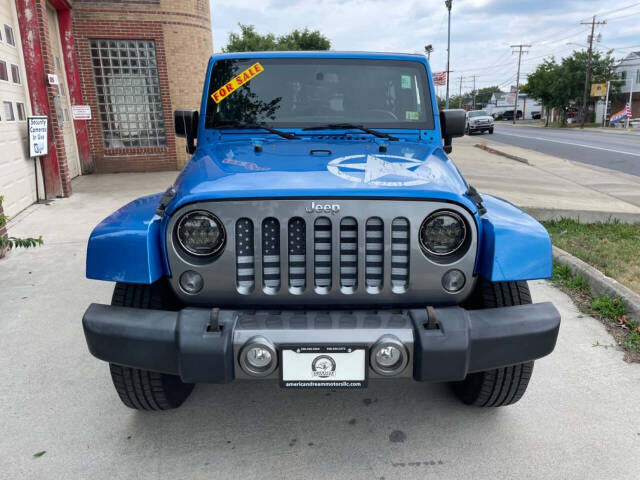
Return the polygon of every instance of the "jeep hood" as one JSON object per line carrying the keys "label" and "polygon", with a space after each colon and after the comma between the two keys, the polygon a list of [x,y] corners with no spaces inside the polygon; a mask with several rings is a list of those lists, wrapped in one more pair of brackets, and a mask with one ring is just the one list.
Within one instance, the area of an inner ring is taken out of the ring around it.
{"label": "jeep hood", "polygon": [[165,210],[170,214],[183,205],[197,201],[240,198],[298,197],[309,198],[351,197],[428,198],[461,203],[475,214],[476,206],[465,194],[468,186],[457,169],[438,144],[404,141],[386,143],[388,150],[380,153],[380,144],[363,136],[356,140],[338,139],[332,142],[306,138],[298,140],[275,139],[271,140],[247,138],[246,134],[234,139],[199,145],[197,151],[179,176],[174,186],[176,194]]}

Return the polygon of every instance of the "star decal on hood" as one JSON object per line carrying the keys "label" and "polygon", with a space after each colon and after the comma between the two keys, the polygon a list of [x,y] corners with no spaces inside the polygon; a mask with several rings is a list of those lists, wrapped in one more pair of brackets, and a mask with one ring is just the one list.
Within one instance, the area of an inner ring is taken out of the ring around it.
{"label": "star decal on hood", "polygon": [[392,155],[385,155],[361,154],[336,158],[327,165],[329,171],[339,177],[353,182],[384,186],[410,186],[428,183],[434,178],[430,168],[423,161],[407,157]]}

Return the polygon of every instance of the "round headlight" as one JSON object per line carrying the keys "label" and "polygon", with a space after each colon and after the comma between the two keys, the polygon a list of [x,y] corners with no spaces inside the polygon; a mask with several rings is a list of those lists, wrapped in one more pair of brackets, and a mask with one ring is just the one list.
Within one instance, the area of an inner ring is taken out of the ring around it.
{"label": "round headlight", "polygon": [[208,212],[199,210],[186,213],[179,221],[176,228],[176,237],[181,247],[188,253],[197,256],[209,256],[218,252],[224,244],[225,240],[225,233],[222,223],[212,214]]}
{"label": "round headlight", "polygon": [[463,244],[466,238],[466,229],[465,222],[459,214],[451,211],[439,211],[427,217],[421,226],[419,234],[420,238],[420,243],[423,249],[430,254],[437,256],[442,256],[451,254],[458,250]]}

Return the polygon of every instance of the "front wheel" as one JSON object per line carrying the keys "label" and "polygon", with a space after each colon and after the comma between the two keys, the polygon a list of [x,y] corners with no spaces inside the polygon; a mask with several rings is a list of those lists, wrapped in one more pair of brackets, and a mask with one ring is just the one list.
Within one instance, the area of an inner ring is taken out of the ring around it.
{"label": "front wheel", "polygon": [[493,126],[492,128],[491,128],[488,130],[489,134],[493,134],[494,130]]}
{"label": "front wheel", "polygon": [[[510,405],[515,403],[522,398],[527,388],[533,370],[534,362],[530,361],[523,363],[495,369],[468,374],[464,380],[457,382],[451,382],[452,390],[461,401],[468,405],[483,407],[494,407]],[[528,304],[532,303],[528,286],[526,282],[492,282],[480,277],[472,294],[465,307],[469,309],[483,309]]]}
{"label": "front wheel", "polygon": [[[129,408],[141,410],[167,410],[179,407],[187,399],[195,385],[183,382],[178,376],[123,366],[110,363],[110,373],[115,388],[122,402]],[[114,305],[146,309],[173,310],[178,310],[181,306],[164,280],[160,280],[153,284],[149,285],[117,283],[114,290],[111,304]]]}

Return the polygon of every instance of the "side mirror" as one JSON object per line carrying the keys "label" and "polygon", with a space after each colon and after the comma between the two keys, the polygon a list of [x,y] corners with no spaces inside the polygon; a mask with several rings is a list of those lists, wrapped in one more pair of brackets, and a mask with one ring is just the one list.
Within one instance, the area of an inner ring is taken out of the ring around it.
{"label": "side mirror", "polygon": [[186,138],[187,142],[186,149],[187,153],[192,154],[196,151],[195,141],[197,137],[198,123],[199,115],[197,110],[176,110],[174,114],[174,127],[176,136]]}
{"label": "side mirror", "polygon": [[464,135],[466,120],[466,111],[462,109],[449,109],[440,111],[440,117],[441,131],[444,142],[444,151],[447,153],[451,153],[452,149],[452,137],[459,137]]}

